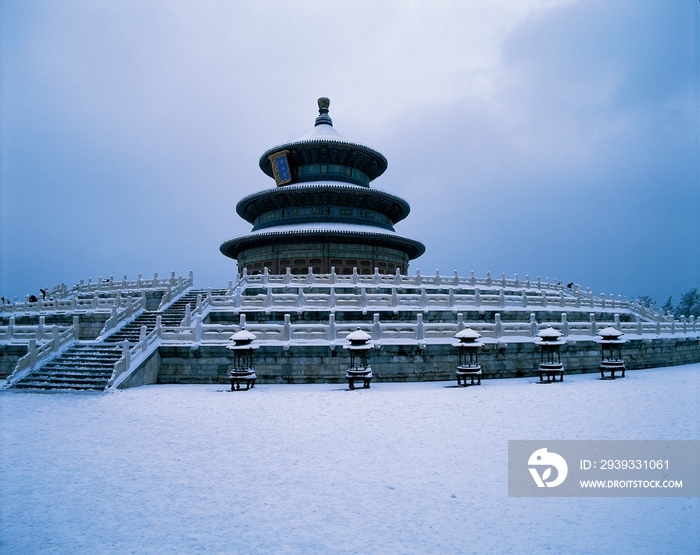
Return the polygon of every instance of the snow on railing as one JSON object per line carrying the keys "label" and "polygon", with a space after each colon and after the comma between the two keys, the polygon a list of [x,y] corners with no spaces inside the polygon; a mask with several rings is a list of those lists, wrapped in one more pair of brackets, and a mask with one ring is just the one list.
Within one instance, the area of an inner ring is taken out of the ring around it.
{"label": "snow on railing", "polygon": [[48,298],[31,301],[28,294],[24,301],[20,301],[15,297],[13,301],[6,299],[0,303],[0,313],[21,313],[32,314],[54,312],[110,311],[114,305],[118,308],[124,304],[125,292],[141,292],[154,289],[166,289],[165,297],[173,298],[188,288],[192,287],[193,281],[193,271],[186,277],[180,276],[176,279],[174,271],[169,278],[158,278],[156,272],[153,279],[143,279],[140,274],[137,280],[128,280],[126,275],[122,281],[111,278],[103,280],[100,276],[98,282],[93,283],[90,278],[86,284],[82,281],[71,289],[67,289],[64,284],[55,287],[47,294]]}
{"label": "snow on railing", "polygon": [[[199,315],[190,325],[160,328],[160,337],[163,342],[179,342],[190,343],[199,342],[226,343],[232,334],[244,327],[256,335],[261,342],[302,344],[317,343],[331,345],[344,340],[345,336],[359,327],[371,334],[373,341],[400,344],[421,343],[425,341],[452,342],[455,334],[468,325],[486,338],[497,340],[504,338],[536,338],[539,331],[549,326],[562,332],[565,337],[578,338],[589,340],[596,337],[600,325],[592,313],[588,322],[569,322],[565,312],[559,321],[537,322],[533,312],[527,322],[502,322],[500,313],[495,314],[494,322],[467,322],[460,312],[454,322],[423,322],[423,313],[417,313],[415,320],[400,322],[381,322],[378,314],[374,314],[371,322],[336,322],[334,314],[330,314],[328,322],[302,323],[291,323],[291,314],[285,314],[282,323],[246,323],[245,314],[240,314],[240,324],[203,324]],[[628,335],[657,336],[664,334],[681,335],[698,334],[695,318],[684,321],[682,328],[670,322],[620,322],[619,314],[615,314],[613,326]],[[606,321],[603,326],[611,324]]]}
{"label": "snow on railing", "polygon": [[29,339],[28,353],[19,359],[14,370],[7,380],[8,386],[12,385],[25,376],[35,368],[49,359],[66,349],[77,341],[79,336],[79,327],[78,318],[76,315],[73,320],[74,324],[63,331],[59,331],[57,327],[54,328],[51,340],[38,347],[36,339]]}
{"label": "snow on railing", "polygon": [[[52,340],[56,332],[61,333],[70,328],[69,326],[53,325],[46,325],[44,316],[39,316],[39,325],[15,325],[15,316],[11,316],[7,326],[0,326],[0,342],[13,342],[27,343],[32,339],[38,344],[43,341],[48,341]],[[73,326],[79,326],[78,317],[74,317],[73,322]]]}
{"label": "snow on railing", "polygon": [[653,305],[647,306],[635,299],[631,303],[627,297],[601,294],[597,296],[590,289],[584,290],[577,284],[563,285],[561,281],[550,282],[547,277],[544,282],[538,277],[533,281],[527,276],[521,281],[516,274],[511,280],[502,273],[500,278],[492,278],[488,271],[485,278],[477,278],[472,271],[469,277],[458,276],[456,270],[452,276],[442,276],[437,270],[434,276],[423,276],[418,269],[414,275],[380,274],[376,268],[374,274],[358,274],[356,268],[351,275],[325,274],[314,274],[310,267],[308,273],[292,275],[289,269],[282,275],[269,274],[266,269],[262,274],[249,275],[245,269],[236,284],[230,281],[228,293],[211,297],[211,308],[239,311],[262,310],[269,312],[275,310],[310,310],[361,309],[364,314],[369,310],[381,308],[400,310],[422,310],[449,309],[454,311],[467,308],[488,309],[531,309],[595,311],[613,312],[622,310],[651,321],[659,318],[663,322],[671,322],[673,317],[654,310]]}
{"label": "snow on railing", "polygon": [[[100,338],[117,329],[132,319],[145,309],[146,305],[146,296],[140,296],[138,297],[129,297],[122,300],[127,302],[115,303],[111,309],[111,316],[106,321],[100,333]],[[123,307],[121,311],[118,311],[117,306]]]}
{"label": "snow on railing", "polygon": [[122,280],[115,280],[113,275],[106,279],[104,279],[100,276],[96,282],[92,282],[91,277],[86,284],[82,279],[79,284],[73,287],[72,291],[81,293],[104,292],[108,292],[120,290],[142,290],[163,289],[169,287],[174,288],[178,282],[182,283],[185,289],[193,286],[193,273],[191,270],[188,277],[180,277],[176,279],[175,272],[171,272],[171,276],[167,278],[159,278],[156,271],[152,279],[144,278],[139,274],[137,280],[129,280],[126,274]]}
{"label": "snow on railing", "polygon": [[176,279],[174,272],[172,272],[170,281],[166,287],[166,291],[163,296],[157,310],[160,311],[184,293],[188,289],[192,287],[193,279],[193,275],[191,271],[188,280],[180,276]]}
{"label": "snow on railing", "polygon": [[122,357],[115,362],[113,372],[108,382],[107,389],[117,387],[130,376],[149,355],[155,351],[160,341],[162,326],[162,318],[159,314],[156,319],[156,325],[152,331],[148,334],[146,325],[141,326],[139,340],[135,345],[131,346],[126,340],[121,343],[122,349]]}

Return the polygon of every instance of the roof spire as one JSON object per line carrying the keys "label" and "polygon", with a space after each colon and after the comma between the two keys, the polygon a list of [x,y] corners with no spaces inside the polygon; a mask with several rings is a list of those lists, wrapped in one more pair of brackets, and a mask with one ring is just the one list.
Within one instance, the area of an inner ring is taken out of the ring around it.
{"label": "roof spire", "polygon": [[315,121],[315,126],[325,124],[333,126],[332,120],[328,114],[330,102],[329,98],[325,97],[318,98],[319,114]]}

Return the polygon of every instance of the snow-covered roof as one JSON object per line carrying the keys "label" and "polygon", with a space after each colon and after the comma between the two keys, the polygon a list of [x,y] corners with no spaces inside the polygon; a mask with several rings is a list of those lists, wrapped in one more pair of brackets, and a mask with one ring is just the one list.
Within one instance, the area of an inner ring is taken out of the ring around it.
{"label": "snow-covered roof", "polygon": [[274,226],[264,228],[260,230],[252,231],[251,235],[262,235],[272,233],[278,233],[306,231],[335,231],[361,233],[383,233],[387,235],[394,235],[387,231],[386,228],[374,225],[365,225],[334,222],[313,222],[311,223],[304,223]]}
{"label": "snow-covered roof", "polygon": [[315,126],[313,129],[301,137],[296,139],[291,143],[303,142],[317,140],[333,140],[345,142],[349,142],[348,140],[335,130],[334,126],[327,124],[321,124]]}
{"label": "snow-covered roof", "polygon": [[245,329],[243,329],[231,335],[230,340],[231,340],[237,343],[248,342],[256,340],[258,338],[254,334],[249,331]]}
{"label": "snow-covered roof", "polygon": [[468,327],[463,330],[459,332],[454,336],[462,342],[468,343],[472,343],[479,339],[482,335],[477,332]]}

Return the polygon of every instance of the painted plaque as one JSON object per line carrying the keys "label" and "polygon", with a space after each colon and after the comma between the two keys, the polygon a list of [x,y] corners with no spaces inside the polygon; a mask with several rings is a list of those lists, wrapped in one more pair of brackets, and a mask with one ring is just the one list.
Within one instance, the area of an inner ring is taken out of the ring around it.
{"label": "painted plaque", "polygon": [[292,182],[291,171],[287,156],[290,151],[284,150],[273,154],[267,158],[270,160],[276,185],[279,186]]}

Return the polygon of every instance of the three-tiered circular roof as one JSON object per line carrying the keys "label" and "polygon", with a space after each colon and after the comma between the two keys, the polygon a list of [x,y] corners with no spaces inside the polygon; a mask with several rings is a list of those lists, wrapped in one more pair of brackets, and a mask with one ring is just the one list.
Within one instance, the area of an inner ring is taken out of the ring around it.
{"label": "three-tiered circular roof", "polygon": [[387,160],[382,154],[366,146],[349,141],[336,131],[328,114],[329,100],[322,97],[319,101],[319,114],[311,131],[298,139],[274,147],[264,152],[258,163],[263,172],[276,180],[277,187],[250,194],[239,201],[236,208],[238,214],[254,226],[251,233],[230,239],[221,244],[220,251],[228,257],[237,259],[251,248],[307,243],[353,244],[390,248],[403,253],[410,260],[424,254],[425,246],[419,241],[397,235],[392,226],[406,217],[410,211],[409,203],[398,196],[369,187],[369,182],[380,176],[387,168]]}

